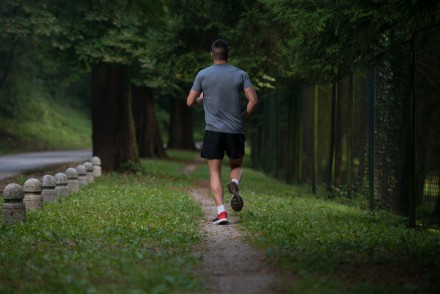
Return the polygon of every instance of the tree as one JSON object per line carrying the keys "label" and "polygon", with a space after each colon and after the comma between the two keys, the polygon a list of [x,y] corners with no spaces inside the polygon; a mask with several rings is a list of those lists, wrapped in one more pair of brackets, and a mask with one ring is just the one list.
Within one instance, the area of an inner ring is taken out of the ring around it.
{"label": "tree", "polygon": [[0,92],[9,74],[20,43],[26,42],[36,44],[42,43],[38,39],[38,37],[48,35],[54,32],[54,26],[55,18],[45,10],[45,5],[41,4],[37,4],[32,1],[21,0],[21,1],[4,0],[0,4],[0,28],[1,26],[0,35]]}
{"label": "tree", "polygon": [[131,79],[135,77],[137,73],[132,71],[148,59],[146,38],[149,28],[155,24],[161,12],[161,3],[156,1],[105,1],[93,2],[85,1],[53,1],[49,9],[57,17],[58,33],[52,41],[53,46],[64,52],[67,57],[75,60],[87,67],[91,67],[92,91],[92,113],[93,153],[102,159],[104,169],[109,170],[117,169],[127,162],[138,163],[138,155],[132,111],[131,92]]}
{"label": "tree", "polygon": [[337,80],[360,67],[370,66],[380,58],[382,53],[399,43],[408,40],[413,32],[439,19],[438,9],[440,4],[436,0],[422,1],[376,0],[364,1],[345,0],[341,1],[324,0],[318,1],[296,0],[261,0],[272,13],[289,28],[287,46],[281,48],[283,53],[289,60],[296,75],[311,80],[328,82]]}
{"label": "tree", "polygon": [[215,39],[224,38],[228,40],[232,46],[232,52],[231,63],[246,70],[251,75],[253,83],[258,87],[270,86],[273,81],[268,74],[270,68],[276,65],[286,64],[281,62],[275,63],[274,60],[282,58],[276,49],[278,44],[282,39],[283,30],[268,30],[269,27],[273,28],[275,23],[266,9],[258,2],[246,0],[230,2],[192,0],[190,1],[166,1],[166,25],[154,35],[150,43],[154,49],[152,55],[154,59],[160,66],[160,73],[168,82],[172,99],[170,112],[171,120],[168,147],[188,149],[193,149],[194,143],[192,137],[192,123],[193,109],[187,108],[185,104],[185,98],[197,72],[201,69],[212,64],[209,56],[210,46]]}
{"label": "tree", "polygon": [[[82,105],[89,100],[88,86],[84,86],[84,72],[78,67],[57,58],[56,53],[52,48],[50,38],[56,34],[58,29],[56,19],[47,8],[47,1],[7,0],[0,2],[0,62],[0,115],[4,117],[19,117],[23,119],[37,119],[34,114],[41,111],[41,101],[48,99],[63,99],[69,104]],[[79,93],[80,98],[73,101],[73,92]],[[71,89],[75,83],[75,92]]]}
{"label": "tree", "polygon": [[136,137],[139,150],[139,154],[141,157],[156,158],[163,158],[167,157],[163,145],[155,110],[155,102],[153,89],[143,86],[132,86],[133,111],[136,133]]}

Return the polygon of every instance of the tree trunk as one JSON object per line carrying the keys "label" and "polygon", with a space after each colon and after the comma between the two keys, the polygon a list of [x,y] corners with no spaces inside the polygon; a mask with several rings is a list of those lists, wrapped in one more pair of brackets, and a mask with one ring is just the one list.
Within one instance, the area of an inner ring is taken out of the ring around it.
{"label": "tree trunk", "polygon": [[14,41],[11,46],[11,48],[8,53],[7,56],[4,56],[6,61],[3,67],[2,72],[0,78],[0,90],[1,90],[4,83],[9,74],[12,63],[14,59],[14,56],[17,42],[15,41]]}
{"label": "tree trunk", "polygon": [[128,81],[128,75],[124,69],[108,64],[93,64],[91,77],[92,95],[92,130],[93,154],[100,157],[102,161],[102,168],[105,170],[113,170],[118,168],[125,163],[135,163],[139,162],[139,158],[137,149],[131,104],[131,100],[130,85]]}
{"label": "tree trunk", "polygon": [[185,100],[181,99],[171,98],[171,112],[169,135],[168,148],[172,148],[186,150],[195,150],[195,144],[193,136],[193,110],[187,106]]}
{"label": "tree trunk", "polygon": [[257,169],[261,168],[261,163],[263,154],[262,153],[262,147],[261,149],[262,141],[262,137],[263,129],[260,125],[251,133],[250,138],[251,159],[252,163],[252,167],[256,168]]}
{"label": "tree trunk", "polygon": [[159,126],[155,110],[155,105],[153,93],[151,90],[146,87],[140,87],[132,86],[133,109],[133,113],[136,132],[136,136],[138,147],[140,157],[153,158],[167,158],[160,133]]}

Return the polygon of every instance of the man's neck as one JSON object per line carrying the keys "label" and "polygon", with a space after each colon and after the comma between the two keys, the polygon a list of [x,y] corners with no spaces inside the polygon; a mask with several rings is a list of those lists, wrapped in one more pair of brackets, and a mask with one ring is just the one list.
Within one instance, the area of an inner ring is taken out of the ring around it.
{"label": "man's neck", "polygon": [[227,64],[228,62],[229,61],[223,60],[214,60],[214,64]]}

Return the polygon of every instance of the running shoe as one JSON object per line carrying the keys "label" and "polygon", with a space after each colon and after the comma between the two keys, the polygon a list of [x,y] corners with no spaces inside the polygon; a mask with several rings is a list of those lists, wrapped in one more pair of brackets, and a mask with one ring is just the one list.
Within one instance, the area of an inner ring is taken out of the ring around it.
{"label": "running shoe", "polygon": [[212,223],[218,225],[225,225],[229,223],[228,220],[226,211],[224,211],[217,215],[217,217],[212,220]]}
{"label": "running shoe", "polygon": [[232,196],[231,202],[231,206],[234,211],[241,211],[243,207],[244,203],[244,202],[242,198],[239,193],[239,188],[236,182],[231,181],[228,185],[227,183],[227,187]]}

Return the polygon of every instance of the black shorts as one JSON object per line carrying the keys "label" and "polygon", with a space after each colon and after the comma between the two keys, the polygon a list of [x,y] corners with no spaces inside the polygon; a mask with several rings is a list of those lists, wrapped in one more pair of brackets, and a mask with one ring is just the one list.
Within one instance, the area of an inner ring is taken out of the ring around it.
{"label": "black shorts", "polygon": [[229,158],[233,159],[242,158],[245,154],[245,134],[234,134],[205,130],[201,155],[202,158],[211,159],[223,159],[225,152]]}

